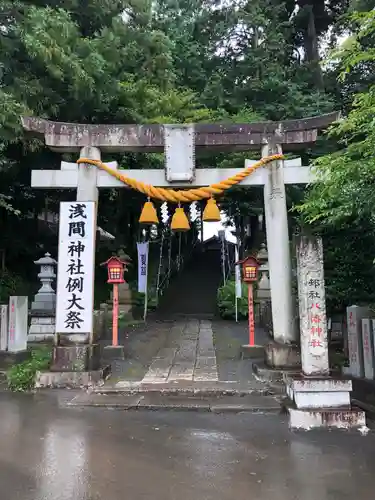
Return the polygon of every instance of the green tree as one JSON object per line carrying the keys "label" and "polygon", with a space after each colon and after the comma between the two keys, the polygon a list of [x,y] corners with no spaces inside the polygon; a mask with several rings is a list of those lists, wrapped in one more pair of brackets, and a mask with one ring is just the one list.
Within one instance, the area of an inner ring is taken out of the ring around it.
{"label": "green tree", "polygon": [[333,64],[338,65],[334,69],[343,83],[343,91],[349,96],[348,87],[354,89],[356,84],[359,91],[354,96],[348,114],[331,128],[329,135],[331,151],[314,161],[319,182],[310,189],[306,198],[298,207],[305,221],[322,234],[325,242],[326,268],[329,297],[332,307],[339,308],[354,302],[358,303],[373,301],[375,296],[373,286],[375,276],[374,265],[375,228],[374,207],[375,198],[374,191],[375,164],[373,158],[375,139],[374,115],[375,111],[375,88],[372,69],[375,59],[374,45],[375,23],[375,12],[351,13],[348,24],[352,34],[333,55]]}
{"label": "green tree", "polygon": [[[375,85],[371,84],[373,74],[367,73],[368,82],[366,90],[355,95],[351,109],[348,115],[332,127],[330,131],[330,138],[337,143],[337,150],[316,160],[316,171],[321,182],[312,188],[306,201],[300,208],[309,222],[318,221],[322,224],[334,224],[350,218],[354,222],[365,217],[373,221],[374,192],[373,183],[375,164],[373,158],[373,154],[375,142],[375,129],[373,117],[375,112]],[[364,47],[362,42],[375,33],[375,13],[371,12],[363,14],[353,14],[352,19],[357,22],[361,21],[357,34],[352,36],[335,55],[341,68],[340,78],[344,79],[359,67],[365,69],[363,65],[375,62],[375,52],[373,47]]]}

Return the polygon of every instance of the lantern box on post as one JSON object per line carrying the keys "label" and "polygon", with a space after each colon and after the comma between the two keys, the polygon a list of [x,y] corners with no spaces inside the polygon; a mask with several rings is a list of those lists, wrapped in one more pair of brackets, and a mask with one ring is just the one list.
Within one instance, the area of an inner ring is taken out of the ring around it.
{"label": "lantern box on post", "polygon": [[263,347],[255,344],[255,328],[254,313],[253,290],[253,283],[258,282],[258,274],[260,263],[254,256],[248,256],[236,264],[241,264],[242,268],[242,279],[244,283],[247,283],[248,287],[248,316],[249,338],[249,344],[242,345],[242,349],[241,353],[243,358],[255,358],[262,357],[264,352]]}
{"label": "lantern box on post", "polygon": [[112,322],[112,345],[104,347],[104,357],[109,360],[121,359],[125,358],[124,346],[118,344],[118,327],[119,305],[119,298],[118,285],[124,283],[125,283],[124,274],[126,270],[126,263],[117,257],[113,256],[100,265],[107,266],[108,278],[106,282],[113,285],[113,299]]}
{"label": "lantern box on post", "polygon": [[249,256],[244,259],[237,264],[242,264],[242,278],[245,283],[253,283],[257,281],[258,279],[258,272],[260,265],[260,263],[255,257]]}
{"label": "lantern box on post", "polygon": [[120,284],[125,282],[124,277],[124,273],[126,269],[126,262],[122,261],[117,257],[113,256],[101,265],[107,265],[108,274],[108,278],[107,283],[112,284]]}

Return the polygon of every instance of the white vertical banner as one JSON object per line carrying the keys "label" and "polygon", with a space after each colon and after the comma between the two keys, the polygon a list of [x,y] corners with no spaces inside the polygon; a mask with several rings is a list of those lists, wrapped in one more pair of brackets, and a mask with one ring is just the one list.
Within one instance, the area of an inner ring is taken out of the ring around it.
{"label": "white vertical banner", "polygon": [[56,332],[64,334],[91,333],[93,328],[94,278],[96,223],[96,202],[80,202],[60,202],[59,233],[58,268],[57,279]]}
{"label": "white vertical banner", "polygon": [[149,242],[144,242],[142,243],[137,243],[138,261],[138,292],[142,293],[147,294],[147,286],[148,268],[148,264]]}
{"label": "white vertical banner", "polygon": [[[235,291],[236,299],[242,297],[242,292],[241,273],[240,264],[236,264],[235,267]],[[237,263],[239,260],[239,254],[238,245],[236,245],[235,248],[235,262]]]}

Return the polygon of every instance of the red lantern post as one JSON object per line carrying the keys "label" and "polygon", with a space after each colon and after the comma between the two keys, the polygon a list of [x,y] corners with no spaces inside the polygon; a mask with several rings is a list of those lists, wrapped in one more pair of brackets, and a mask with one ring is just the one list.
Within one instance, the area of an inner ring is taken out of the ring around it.
{"label": "red lantern post", "polygon": [[253,290],[253,283],[258,280],[258,271],[260,263],[253,257],[250,256],[239,262],[242,264],[242,273],[243,281],[248,284],[248,312],[249,334],[249,347],[255,347],[255,330],[254,313]]}
{"label": "red lantern post", "polygon": [[126,269],[126,263],[121,260],[117,257],[112,257],[102,264],[107,266],[108,274],[108,278],[107,283],[113,284],[113,295],[112,328],[112,347],[118,347],[118,327],[119,305],[118,285],[125,282],[124,277],[124,272]]}

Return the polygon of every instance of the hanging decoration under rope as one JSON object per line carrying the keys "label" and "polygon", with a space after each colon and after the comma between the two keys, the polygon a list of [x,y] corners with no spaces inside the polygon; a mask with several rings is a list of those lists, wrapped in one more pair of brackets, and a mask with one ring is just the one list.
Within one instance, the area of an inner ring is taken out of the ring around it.
{"label": "hanging decoration under rope", "polygon": [[140,223],[146,225],[151,225],[158,224],[159,222],[158,216],[155,207],[151,201],[150,202],[150,198],[148,198],[148,201],[144,204],[139,220]]}
{"label": "hanging decoration under rope", "polygon": [[146,195],[148,198],[142,210],[139,221],[141,224],[150,225],[157,224],[159,222],[156,209],[150,198],[154,198],[166,202],[179,203],[171,220],[171,229],[175,231],[188,231],[190,228],[189,222],[181,203],[208,199],[203,215],[203,221],[208,222],[220,221],[220,211],[214,198],[214,195],[219,195],[241,182],[259,168],[264,166],[276,160],[280,160],[285,157],[281,154],[277,154],[263,158],[251,166],[246,168],[241,172],[218,183],[203,187],[184,190],[178,190],[153,186],[130,178],[121,173],[117,170],[113,170],[104,163],[99,160],[95,160],[86,158],[81,158],[77,160],[77,164],[84,163],[96,166],[107,172],[121,182],[138,191]]}
{"label": "hanging decoration under rope", "polygon": [[171,225],[171,229],[174,231],[180,232],[184,232],[190,230],[190,226],[189,221],[183,207],[182,208],[179,204],[174,213],[172,218]]}
{"label": "hanging decoration under rope", "polygon": [[210,198],[207,202],[206,206],[203,212],[203,221],[206,222],[214,222],[219,221],[221,220],[220,211],[214,198]]}

